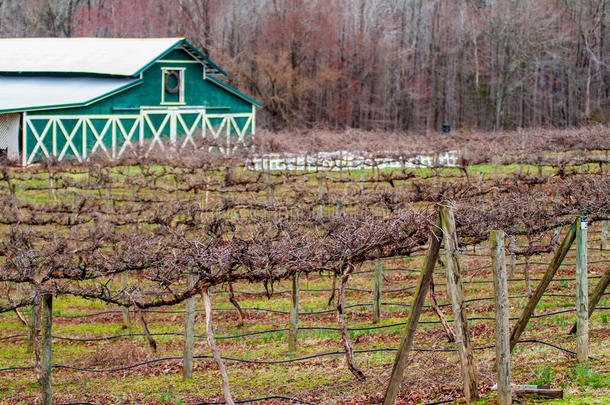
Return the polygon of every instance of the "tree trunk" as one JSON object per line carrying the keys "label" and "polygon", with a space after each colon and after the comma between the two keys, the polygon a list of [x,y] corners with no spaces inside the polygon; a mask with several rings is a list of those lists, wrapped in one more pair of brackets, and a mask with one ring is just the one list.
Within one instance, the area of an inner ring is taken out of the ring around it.
{"label": "tree trunk", "polygon": [[138,314],[141,326],[142,326],[144,332],[148,343],[154,353],[156,353],[157,349],[157,345],[148,328],[143,312],[141,308],[138,308]]}
{"label": "tree trunk", "polygon": [[364,381],[366,378],[363,372],[358,369],[355,365],[353,354],[353,349],[345,321],[344,316],[345,289],[349,276],[350,270],[345,270],[341,276],[337,298],[337,303],[336,310],[338,325],[341,330],[343,343],[345,351],[345,357],[347,365],[350,371],[359,380]]}
{"label": "tree trunk", "polygon": [[227,405],[234,405],[235,403],[232,398],[229,382],[229,378],[223,361],[215,341],[212,320],[212,307],[209,292],[209,288],[204,288],[201,293],[203,301],[206,317],[206,335],[208,344],[212,352],[214,359],[218,366],[222,380],[222,385],[225,401]]}
{"label": "tree trunk", "polygon": [[234,295],[234,291],[233,288],[232,283],[228,282],[229,294],[229,300],[232,304],[237,310],[239,318],[238,325],[240,327],[244,325],[244,315],[242,310],[239,304]]}

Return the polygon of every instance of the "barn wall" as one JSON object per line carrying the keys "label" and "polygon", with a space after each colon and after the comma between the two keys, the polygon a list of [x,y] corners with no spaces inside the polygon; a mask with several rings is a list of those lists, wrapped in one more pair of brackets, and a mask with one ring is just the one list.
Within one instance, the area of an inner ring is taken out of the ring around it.
{"label": "barn wall", "polygon": [[[157,107],[161,106],[162,67],[185,67],[185,106],[223,107],[222,112],[231,113],[251,113],[252,104],[234,95],[208,80],[203,80],[203,66],[197,63],[170,63],[156,62],[142,74],[143,83],[86,107],[51,110],[53,114],[62,115],[88,115],[124,113],[145,106],[152,106]],[[51,111],[30,112],[31,115],[48,115]]]}

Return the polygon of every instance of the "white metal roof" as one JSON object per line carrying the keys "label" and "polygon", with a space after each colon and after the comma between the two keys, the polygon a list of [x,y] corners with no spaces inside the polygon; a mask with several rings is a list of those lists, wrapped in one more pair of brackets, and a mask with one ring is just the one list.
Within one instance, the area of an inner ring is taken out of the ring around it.
{"label": "white metal roof", "polygon": [[110,95],[117,91],[140,82],[140,79],[126,78],[59,77],[21,76],[0,76],[0,112],[21,111],[36,109],[50,109],[55,107],[78,106],[84,105]]}
{"label": "white metal roof", "polygon": [[0,42],[0,72],[75,73],[86,73],[128,76],[135,75],[164,53],[183,41],[183,38],[143,38],[139,39],[129,38],[2,38]]}

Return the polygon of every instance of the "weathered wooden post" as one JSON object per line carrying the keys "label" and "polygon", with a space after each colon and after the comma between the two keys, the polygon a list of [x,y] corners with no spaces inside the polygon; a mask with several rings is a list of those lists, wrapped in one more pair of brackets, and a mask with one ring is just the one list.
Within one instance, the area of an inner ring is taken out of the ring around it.
{"label": "weathered wooden post", "polygon": [[459,259],[457,236],[453,211],[448,206],[444,205],[440,210],[444,239],[447,283],[447,292],[452,303],[456,336],[456,343],[460,361],[462,372],[464,391],[466,400],[469,403],[478,399],[477,381],[471,344],[468,329],[463,290],[463,284],[461,274]]}
{"label": "weathered wooden post", "polygon": [[336,215],[338,216],[342,216],[343,214],[343,204],[340,200],[336,202]]}
{"label": "weathered wooden post", "polygon": [[569,230],[550,263],[545,274],[534,292],[529,299],[519,319],[511,332],[510,345],[511,353],[519,339],[534,311],[537,304],[565,258],[575,238],[575,234],[576,222],[574,222]]}
{"label": "weathered wooden post", "polygon": [[57,194],[55,187],[55,180],[53,172],[49,171],[48,174],[48,190],[49,188],[48,195],[48,199],[51,200],[51,197],[55,203],[58,201]]}
{"label": "weathered wooden post", "polygon": [[377,259],[375,262],[374,280],[373,299],[373,323],[379,322],[381,318],[381,300],[382,280],[383,264],[381,259]]}
{"label": "weathered wooden post", "polygon": [[[608,268],[599,281],[596,286],[593,292],[590,296],[588,306],[588,315],[590,318],[593,313],[595,308],[599,302],[610,282],[610,268]],[[577,329],[577,322],[575,322],[572,327],[569,333],[574,334]]]}
{"label": "weathered wooden post", "polygon": [[509,251],[510,249],[510,265],[509,278],[511,278],[514,276],[516,268],[516,238],[514,235],[510,237]]}
{"label": "weathered wooden post", "polygon": [[293,352],[297,350],[298,338],[298,315],[299,281],[299,273],[295,272],[291,279],[291,303],[290,310],[289,343],[289,351]]}
{"label": "weathered wooden post", "polygon": [[[125,328],[129,327],[130,323],[129,313],[129,309],[127,305],[128,299],[127,294],[124,292],[122,300],[124,304],[121,308],[122,314],[122,318],[123,324]],[[121,287],[123,291],[127,291],[128,285],[128,275],[126,271],[121,274]]]}
{"label": "weathered wooden post", "polygon": [[524,275],[526,286],[528,297],[531,297],[532,295],[531,279],[530,274],[530,256],[526,254],[524,258],[525,261],[524,266]]}
{"label": "weathered wooden post", "polygon": [[271,161],[269,158],[267,164],[267,169],[265,173],[267,199],[269,200],[274,199],[275,195],[275,191],[274,187],[271,182]]}
{"label": "weathered wooden post", "polygon": [[[186,300],[185,325],[185,331],[183,361],[183,379],[188,380],[192,378],[193,374],[193,355],[194,333],[195,310],[196,296],[194,295]],[[189,273],[187,276],[187,289],[193,289],[195,282],[195,275]]]}
{"label": "weathered wooden post", "polygon": [[51,371],[52,367],[52,295],[46,292],[42,297],[41,343],[40,354],[40,381],[42,389],[42,405],[52,405],[52,375]]}
{"label": "weathered wooden post", "polygon": [[365,169],[363,165],[363,163],[360,168],[360,186],[359,186],[361,195],[363,192],[364,194],[365,184]]}
{"label": "weathered wooden post", "polygon": [[554,244],[553,253],[556,253],[559,247],[560,235],[560,231],[562,230],[558,227],[553,230],[553,234]]}
{"label": "weathered wooden post", "polygon": [[318,201],[319,199],[318,206],[318,218],[322,219],[323,215],[323,206],[321,203],[323,187],[323,180],[321,176],[319,176],[318,179]]}
{"label": "weathered wooden post", "polygon": [[602,250],[602,251],[606,249],[606,243],[608,235],[608,222],[609,221],[606,220],[602,221],[601,235],[600,242],[600,250]]}
{"label": "weathered wooden post", "polygon": [[394,404],[398,393],[412,344],[417,325],[429,286],[432,279],[434,268],[438,259],[442,235],[440,215],[433,229],[429,240],[429,244],[422,270],[420,274],[411,309],[407,322],[406,331],[402,339],[397,353],[395,359],[390,379],[384,397],[383,405],[390,405]]}
{"label": "weathered wooden post", "polygon": [[494,284],[496,317],[496,368],[498,400],[499,405],[508,405],[512,404],[510,368],[509,310],[507,279],[504,251],[504,232],[500,230],[495,230],[491,232],[492,258],[492,263],[494,279]]}
{"label": "weathered wooden post", "polygon": [[36,288],[35,284],[31,284],[31,295],[30,293],[31,300],[28,327],[27,345],[26,348],[27,353],[33,353],[35,349],[35,344],[38,334],[40,323],[40,303],[37,295]]}
{"label": "weathered wooden post", "polygon": [[[610,267],[602,276],[592,293],[589,297],[589,319],[593,314],[595,308],[604,294],[604,292],[610,283]],[[570,334],[576,333],[577,325],[575,321],[570,330]]]}
{"label": "weathered wooden post", "polygon": [[589,338],[588,315],[588,310],[587,306],[588,302],[587,265],[587,232],[588,224],[586,216],[579,216],[576,228],[576,297],[577,329],[576,333],[577,341],[577,363],[585,363],[588,359],[588,344]]}

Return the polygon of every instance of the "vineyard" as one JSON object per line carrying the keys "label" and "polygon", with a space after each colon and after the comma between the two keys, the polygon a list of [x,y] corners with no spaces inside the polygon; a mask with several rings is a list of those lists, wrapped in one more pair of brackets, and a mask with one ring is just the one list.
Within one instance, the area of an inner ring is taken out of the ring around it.
{"label": "vineyard", "polygon": [[[392,139],[393,152],[379,152],[382,140],[356,136],[295,138],[262,133],[253,147],[229,156],[201,150],[162,156],[132,156],[120,161],[92,161],[77,165],[47,163],[24,169],[3,165],[0,181],[0,325],[0,403],[123,403],[184,404],[261,402],[270,403],[383,403],[436,403],[502,396],[496,370],[501,330],[510,330],[510,378],[514,384],[550,385],[577,402],[605,403],[610,398],[608,296],[610,258],[607,240],[610,205],[609,138],[604,127],[573,131]],[[342,149],[359,152],[330,160],[315,151]],[[285,164],[271,168],[264,158],[271,153]],[[498,312],[506,310],[508,322],[500,328]],[[450,165],[438,157],[449,152],[456,156]],[[507,299],[504,310],[500,307],[504,280]]]}

